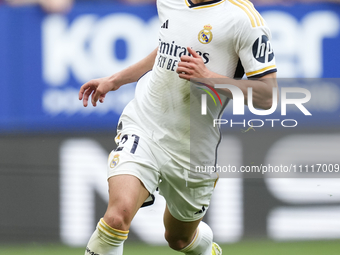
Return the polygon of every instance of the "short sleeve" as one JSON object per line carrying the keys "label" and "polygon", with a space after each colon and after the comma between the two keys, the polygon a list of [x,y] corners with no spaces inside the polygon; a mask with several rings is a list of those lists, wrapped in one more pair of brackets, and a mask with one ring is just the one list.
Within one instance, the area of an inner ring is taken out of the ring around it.
{"label": "short sleeve", "polygon": [[274,51],[270,41],[271,35],[269,29],[264,22],[260,25],[255,27],[251,25],[251,23],[246,20],[239,26],[236,41],[236,49],[247,77],[250,78],[259,78],[270,73],[277,72],[275,61]]}

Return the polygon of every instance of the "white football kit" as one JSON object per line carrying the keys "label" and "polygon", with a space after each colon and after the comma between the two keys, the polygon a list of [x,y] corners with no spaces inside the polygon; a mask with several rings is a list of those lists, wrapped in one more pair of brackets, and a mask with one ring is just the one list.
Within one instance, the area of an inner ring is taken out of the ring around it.
{"label": "white football kit", "polygon": [[220,138],[219,127],[213,127],[213,119],[218,119],[229,99],[221,95],[221,101],[216,106],[210,99],[207,104],[207,115],[201,115],[201,94],[205,92],[189,82],[179,77],[176,71],[181,56],[188,55],[187,47],[190,47],[200,55],[208,69],[221,75],[234,78],[241,63],[247,78],[258,78],[276,71],[274,54],[269,40],[270,32],[264,20],[248,0],[215,0],[194,5],[190,0],[158,0],[157,4],[160,24],[158,53],[152,70],[139,79],[137,84],[135,97],[125,108],[119,121],[117,139],[119,141],[118,148],[109,155],[109,177],[121,174],[130,174],[139,178],[151,194],[158,187],[165,198],[171,214],[176,218],[183,221],[191,221],[202,218],[208,206],[217,176],[213,175],[206,176],[201,180],[191,175],[196,166],[215,165],[216,151]]}

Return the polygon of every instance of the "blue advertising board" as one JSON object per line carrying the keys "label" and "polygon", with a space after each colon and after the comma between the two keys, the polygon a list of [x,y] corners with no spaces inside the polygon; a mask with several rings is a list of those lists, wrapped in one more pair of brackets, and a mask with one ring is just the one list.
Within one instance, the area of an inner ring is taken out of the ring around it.
{"label": "blue advertising board", "polygon": [[[160,25],[157,16],[157,11],[154,5],[129,6],[122,4],[109,3],[105,4],[86,3],[75,5],[70,13],[64,15],[46,14],[38,7],[13,8],[4,5],[0,6],[0,79],[1,89],[0,112],[0,133],[40,132],[75,132],[104,130],[109,131],[114,130],[121,111],[134,94],[134,84],[126,85],[119,90],[108,95],[104,104],[95,108],[91,106],[84,108],[78,98],[78,91],[81,85],[91,79],[110,75],[136,62],[151,52],[157,45],[157,32]],[[332,4],[313,4],[305,5],[260,7],[259,10],[271,28],[278,69],[280,78],[339,78],[340,54],[340,5]],[[339,124],[340,92],[339,82],[334,82],[323,89],[316,85],[311,89],[312,98],[318,97],[319,101],[314,105],[315,113],[312,118],[307,121],[308,125],[322,121],[328,125]],[[291,118],[299,117],[293,112]]]}

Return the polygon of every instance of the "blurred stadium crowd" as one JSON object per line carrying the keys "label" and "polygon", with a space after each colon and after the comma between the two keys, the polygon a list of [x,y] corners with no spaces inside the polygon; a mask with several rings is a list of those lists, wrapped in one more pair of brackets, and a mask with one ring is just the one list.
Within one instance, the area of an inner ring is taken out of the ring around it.
{"label": "blurred stadium crowd", "polygon": [[[21,6],[26,5],[39,4],[46,12],[53,13],[63,13],[67,12],[71,9],[74,2],[87,2],[94,1],[99,3],[108,2],[117,2],[129,4],[142,4],[155,2],[155,0],[0,0],[0,4],[7,4],[13,6]],[[340,0],[251,0],[256,5],[290,5],[296,3],[317,3],[327,2],[340,3]]]}

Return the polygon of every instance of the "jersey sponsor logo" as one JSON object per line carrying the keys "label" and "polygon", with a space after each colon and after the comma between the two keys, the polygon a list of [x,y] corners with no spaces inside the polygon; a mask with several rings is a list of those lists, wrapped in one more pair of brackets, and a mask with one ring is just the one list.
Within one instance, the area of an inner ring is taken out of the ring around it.
{"label": "jersey sponsor logo", "polygon": [[[184,55],[187,55],[192,56],[188,52],[186,47],[181,45],[177,45],[174,40],[172,43],[163,42],[160,38],[159,41],[159,53],[163,54],[180,58],[180,57]],[[206,64],[209,62],[209,56],[210,54],[206,52],[196,51],[203,59],[205,65]]]}
{"label": "jersey sponsor logo", "polygon": [[117,154],[115,155],[114,156],[110,164],[110,168],[112,168],[116,167],[119,162],[119,156],[121,155]]}
{"label": "jersey sponsor logo", "polygon": [[267,36],[265,35],[261,35],[254,43],[252,49],[253,55],[256,60],[261,63],[267,63],[272,61],[274,57],[274,54],[273,49],[269,40]]}
{"label": "jersey sponsor logo", "polygon": [[169,20],[166,20],[166,23],[165,21],[161,27],[162,28],[168,29]]}
{"label": "jersey sponsor logo", "polygon": [[[175,41],[172,41],[172,43],[165,42],[160,39],[159,40],[159,53],[160,53],[157,60],[156,59],[157,65],[158,67],[163,68],[170,71],[176,71],[177,65],[180,60],[179,58],[180,58],[184,55],[192,56],[191,55],[187,50],[187,47],[185,47],[181,45],[177,45]],[[196,51],[202,58],[205,65],[206,64],[210,62],[209,56],[210,54],[206,52]]]}
{"label": "jersey sponsor logo", "polygon": [[206,25],[205,24],[204,29],[201,30],[198,35],[198,40],[203,44],[207,44],[211,42],[213,38],[213,35],[211,31],[212,30],[212,26],[209,24],[210,25]]}

